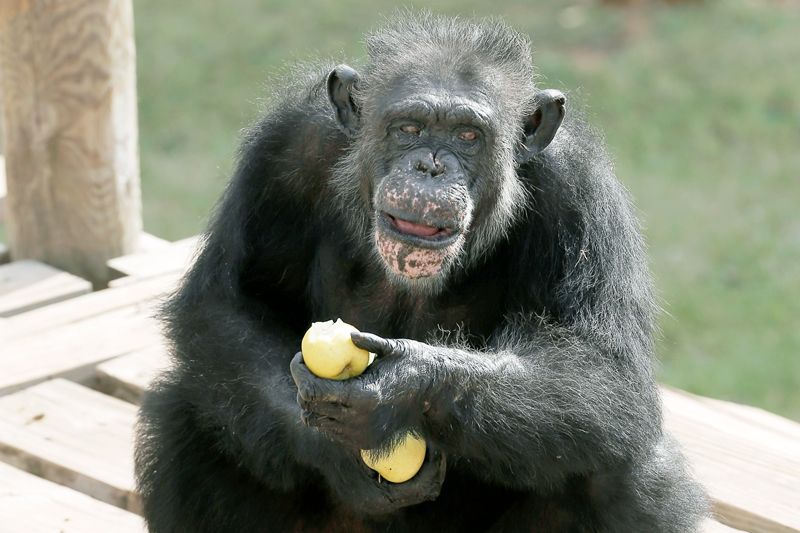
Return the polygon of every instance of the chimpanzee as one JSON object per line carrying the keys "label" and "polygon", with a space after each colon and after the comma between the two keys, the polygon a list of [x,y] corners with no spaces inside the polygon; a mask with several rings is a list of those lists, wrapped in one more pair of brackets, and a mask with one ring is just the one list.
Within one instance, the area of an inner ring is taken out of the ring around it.
{"label": "chimpanzee", "polygon": [[[368,62],[359,72],[346,65],[310,68],[286,81],[266,115],[245,134],[236,171],[216,209],[196,262],[162,312],[175,364],[152,388],[143,405],[138,428],[137,475],[148,524],[152,532],[387,531],[685,532],[694,530],[706,512],[706,499],[662,425],[659,397],[651,366],[654,305],[643,244],[629,201],[596,134],[569,113],[562,92],[535,87],[529,40],[502,23],[405,14],[367,38]],[[299,351],[301,338],[312,322],[340,318],[359,328],[351,340],[378,356],[362,376],[342,381],[319,379],[309,372]],[[423,467],[411,481],[395,484],[380,478],[362,462],[359,449],[386,449],[409,431],[423,437],[429,446]]]}

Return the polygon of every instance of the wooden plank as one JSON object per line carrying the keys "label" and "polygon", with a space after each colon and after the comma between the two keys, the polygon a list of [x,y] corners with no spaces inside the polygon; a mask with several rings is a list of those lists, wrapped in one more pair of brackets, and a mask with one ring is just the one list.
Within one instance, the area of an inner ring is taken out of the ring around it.
{"label": "wooden plank", "polygon": [[705,486],[714,502],[715,515],[719,521],[729,526],[747,531],[772,532],[800,532],[800,442],[797,438],[797,424],[768,413],[726,402],[712,401],[686,393],[664,388],[665,426],[681,443],[699,479]]}
{"label": "wooden plank", "polygon": [[[150,253],[165,249],[173,244],[169,241],[165,240],[143,231],[139,236],[136,249],[132,253]],[[109,282],[108,286],[114,286],[113,281],[125,275],[109,267],[108,270]]]}
{"label": "wooden plank", "polygon": [[4,517],[0,525],[0,531],[34,533],[146,533],[146,528],[142,517],[108,504],[66,487],[51,482],[0,462],[0,516]]}
{"label": "wooden plank", "polygon": [[155,276],[171,273],[182,275],[191,264],[196,250],[200,242],[200,236],[196,236],[174,242],[168,247],[149,252],[137,253],[115,258],[108,261],[109,268],[117,275],[128,276],[114,280],[110,286],[119,286]]}
{"label": "wooden plank", "polygon": [[152,315],[154,310],[148,306],[137,308],[129,307],[97,316],[50,332],[5,342],[0,360],[0,395],[9,393],[56,376],[63,376],[79,379],[94,375],[94,367],[101,362],[140,349],[161,343],[160,327]]}
{"label": "wooden plank", "polygon": [[700,530],[703,533],[736,533],[742,530],[732,528],[723,524],[712,519],[707,519],[702,523]]}
{"label": "wooden plank", "polygon": [[132,0],[3,0],[0,4],[0,91],[2,103],[7,185],[6,215],[9,240],[15,258],[35,258],[80,275],[101,287],[108,281],[107,259],[134,251],[142,227],[139,172],[135,51]]}
{"label": "wooden plank", "polygon": [[172,245],[172,242],[153,235],[146,232],[142,232],[139,237],[138,246],[138,252],[151,252],[160,250],[168,247]]}
{"label": "wooden plank", "polygon": [[179,277],[174,274],[168,274],[117,288],[111,288],[98,291],[11,317],[6,320],[8,325],[5,339],[15,339],[44,332],[53,334],[55,329],[68,326],[76,322],[128,307],[140,308],[157,304],[166,293],[174,289]]}
{"label": "wooden plank", "polygon": [[0,317],[7,317],[49,304],[91,292],[92,286],[90,282],[37,261],[25,260],[14,262],[0,266]]}
{"label": "wooden plank", "polygon": [[672,388],[673,393],[689,397],[713,409],[720,410],[744,423],[749,423],[761,428],[780,433],[791,439],[796,439],[800,446],[800,424],[775,414],[756,407],[745,405],[723,400],[694,395]]}
{"label": "wooden plank", "polygon": [[140,403],[142,395],[152,381],[160,372],[169,367],[170,363],[166,347],[162,345],[158,345],[110,360],[97,366],[98,382],[98,390],[136,404]]}
{"label": "wooden plank", "polygon": [[138,496],[134,494],[133,455],[133,430],[136,414],[136,407],[128,403],[65,380],[57,379],[0,398],[0,458],[9,464],[75,489],[107,503],[129,510],[137,511],[141,508]]}

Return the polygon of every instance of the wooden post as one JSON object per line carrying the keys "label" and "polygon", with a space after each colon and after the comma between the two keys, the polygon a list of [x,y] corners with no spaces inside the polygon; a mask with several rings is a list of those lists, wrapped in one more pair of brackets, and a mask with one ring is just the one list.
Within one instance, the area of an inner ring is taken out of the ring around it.
{"label": "wooden post", "polygon": [[7,182],[6,221],[12,259],[32,258],[44,261],[88,279],[100,287],[108,281],[107,259],[135,251],[142,224],[139,174],[136,82],[132,0],[0,0],[0,94],[2,98],[4,142]]}

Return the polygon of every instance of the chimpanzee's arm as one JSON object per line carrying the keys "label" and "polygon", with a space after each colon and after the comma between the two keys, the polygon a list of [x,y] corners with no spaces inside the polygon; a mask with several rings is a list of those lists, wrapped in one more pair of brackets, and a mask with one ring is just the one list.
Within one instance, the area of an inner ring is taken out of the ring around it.
{"label": "chimpanzee's arm", "polygon": [[[571,474],[601,471],[612,465],[620,465],[647,450],[660,433],[660,417],[655,388],[648,371],[631,362],[629,355],[596,345],[565,329],[546,329],[519,319],[503,333],[499,346],[487,352],[474,352],[446,347],[438,347],[406,340],[388,341],[386,347],[381,347],[381,341],[371,338],[362,343],[387,357],[387,368],[396,367],[390,372],[408,382],[397,387],[418,387],[416,395],[405,397],[409,401],[419,401],[414,410],[426,414],[418,420],[422,433],[447,454],[468,460],[472,471],[497,483],[521,487],[555,487]],[[404,363],[393,365],[388,359],[405,359]]]}

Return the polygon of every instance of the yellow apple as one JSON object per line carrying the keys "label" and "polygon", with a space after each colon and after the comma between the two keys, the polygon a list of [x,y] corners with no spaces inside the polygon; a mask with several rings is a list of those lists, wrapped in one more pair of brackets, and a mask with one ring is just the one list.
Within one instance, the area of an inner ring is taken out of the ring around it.
{"label": "yellow apple", "polygon": [[403,439],[388,455],[380,456],[368,450],[361,450],[361,456],[366,465],[380,474],[382,478],[395,483],[402,483],[414,477],[423,464],[426,452],[426,441],[408,432]]}
{"label": "yellow apple", "polygon": [[308,329],[301,342],[301,347],[304,362],[310,371],[318,377],[337,380],[342,380],[357,376],[364,372],[370,361],[370,353],[354,345],[350,337],[350,333],[359,331],[354,327],[338,319],[336,321],[316,322]]}

